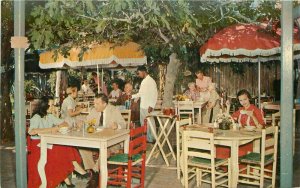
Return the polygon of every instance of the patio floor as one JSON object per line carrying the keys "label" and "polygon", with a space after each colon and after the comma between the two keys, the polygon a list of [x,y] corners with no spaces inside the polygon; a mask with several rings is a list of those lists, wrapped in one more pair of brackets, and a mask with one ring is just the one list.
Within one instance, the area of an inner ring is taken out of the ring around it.
{"label": "patio floor", "polygon": [[[147,188],[156,188],[160,187],[169,188],[178,188],[182,187],[178,179],[177,181],[176,169],[169,169],[153,167],[146,167],[146,181],[145,183]],[[12,144],[7,144],[0,147],[0,172],[1,182],[0,187],[5,188],[16,188],[15,177],[15,157],[14,148]],[[297,128],[296,141],[296,151],[294,159],[294,187],[300,187],[300,148],[299,150],[300,144],[300,130]],[[79,180],[75,178],[71,181],[79,188],[85,188],[87,180]],[[190,185],[191,187],[195,187],[193,181]],[[208,185],[204,185],[201,187],[209,187]],[[242,185],[238,187],[247,187]],[[173,160],[172,164],[174,165],[175,163]],[[277,187],[279,184],[277,182]]]}

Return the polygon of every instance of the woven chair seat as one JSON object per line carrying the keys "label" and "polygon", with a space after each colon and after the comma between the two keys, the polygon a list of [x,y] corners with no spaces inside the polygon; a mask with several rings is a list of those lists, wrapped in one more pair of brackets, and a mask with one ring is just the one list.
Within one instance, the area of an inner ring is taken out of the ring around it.
{"label": "woven chair seat", "polygon": [[[208,167],[211,163],[211,160],[209,159],[197,157],[194,157],[190,159],[190,162],[198,164],[207,165]],[[228,159],[221,159],[215,158],[215,164],[217,165],[226,161]]]}
{"label": "woven chair seat", "polygon": [[[254,164],[260,164],[261,160],[261,155],[260,153],[256,153],[252,152],[250,153],[240,157],[240,162]],[[272,154],[268,155],[266,155],[265,158],[265,165],[266,165],[272,162],[273,160]]]}
{"label": "woven chair seat", "polygon": [[[127,163],[128,161],[128,154],[117,154],[113,156],[108,159],[108,161],[114,162]],[[137,155],[133,155],[132,158],[132,159],[134,162],[142,158],[143,157],[139,154],[135,154]]]}

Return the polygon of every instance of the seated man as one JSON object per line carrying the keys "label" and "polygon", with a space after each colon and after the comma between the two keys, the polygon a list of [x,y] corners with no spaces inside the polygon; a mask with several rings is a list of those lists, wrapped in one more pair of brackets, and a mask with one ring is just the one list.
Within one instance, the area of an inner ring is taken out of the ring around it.
{"label": "seated man", "polygon": [[[109,104],[108,103],[108,97],[104,94],[100,93],[102,94],[96,94],[94,101],[95,106],[85,120],[89,121],[93,119],[97,120],[95,125],[100,127],[114,129],[125,129],[126,127],[126,123],[119,110],[115,107]],[[93,170],[94,172],[98,172],[99,170],[99,158],[96,163],[95,161],[94,163],[93,156],[93,151],[94,150],[90,149],[81,148],[79,151],[81,155],[83,161],[84,167],[87,170]],[[108,155],[113,152],[119,151],[120,147],[121,146],[117,145],[116,145],[109,148]]]}
{"label": "seated man", "polygon": [[88,93],[92,93],[93,92],[89,85],[88,81],[86,78],[83,82],[83,85],[81,87],[81,91],[86,94]]}

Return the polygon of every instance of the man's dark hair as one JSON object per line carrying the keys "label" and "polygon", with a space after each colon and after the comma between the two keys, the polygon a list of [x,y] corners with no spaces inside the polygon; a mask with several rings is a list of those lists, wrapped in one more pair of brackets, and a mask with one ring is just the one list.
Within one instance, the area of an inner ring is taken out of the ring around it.
{"label": "man's dark hair", "polygon": [[237,94],[237,100],[238,98],[238,97],[242,95],[246,95],[250,101],[251,97],[252,99],[251,95],[248,90],[244,89],[240,90]]}
{"label": "man's dark hair", "polygon": [[139,66],[137,69],[137,71],[140,71],[147,72],[147,68],[144,66]]}
{"label": "man's dark hair", "polygon": [[99,99],[99,98],[104,102],[108,104],[108,100],[109,100],[107,95],[106,95],[103,93],[98,93],[100,94],[96,94],[95,97],[95,98]]}
{"label": "man's dark hair", "polygon": [[117,80],[113,80],[112,83],[113,85],[114,83],[119,86],[119,82]]}
{"label": "man's dark hair", "polygon": [[96,72],[92,72],[91,76],[92,75],[93,76],[97,76],[97,73]]}

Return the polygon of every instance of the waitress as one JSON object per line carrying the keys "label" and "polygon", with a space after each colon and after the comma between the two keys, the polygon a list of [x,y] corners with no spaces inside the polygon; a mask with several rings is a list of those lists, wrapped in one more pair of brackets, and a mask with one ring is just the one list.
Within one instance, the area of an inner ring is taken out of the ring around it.
{"label": "waitress", "polygon": [[69,87],[68,86],[67,91],[68,97],[63,101],[61,109],[61,116],[71,127],[75,122],[76,124],[76,116],[80,115],[80,114],[82,110],[80,107],[76,108],[76,103],[75,99],[77,98],[78,90],[77,92],[77,87],[73,86]]}

